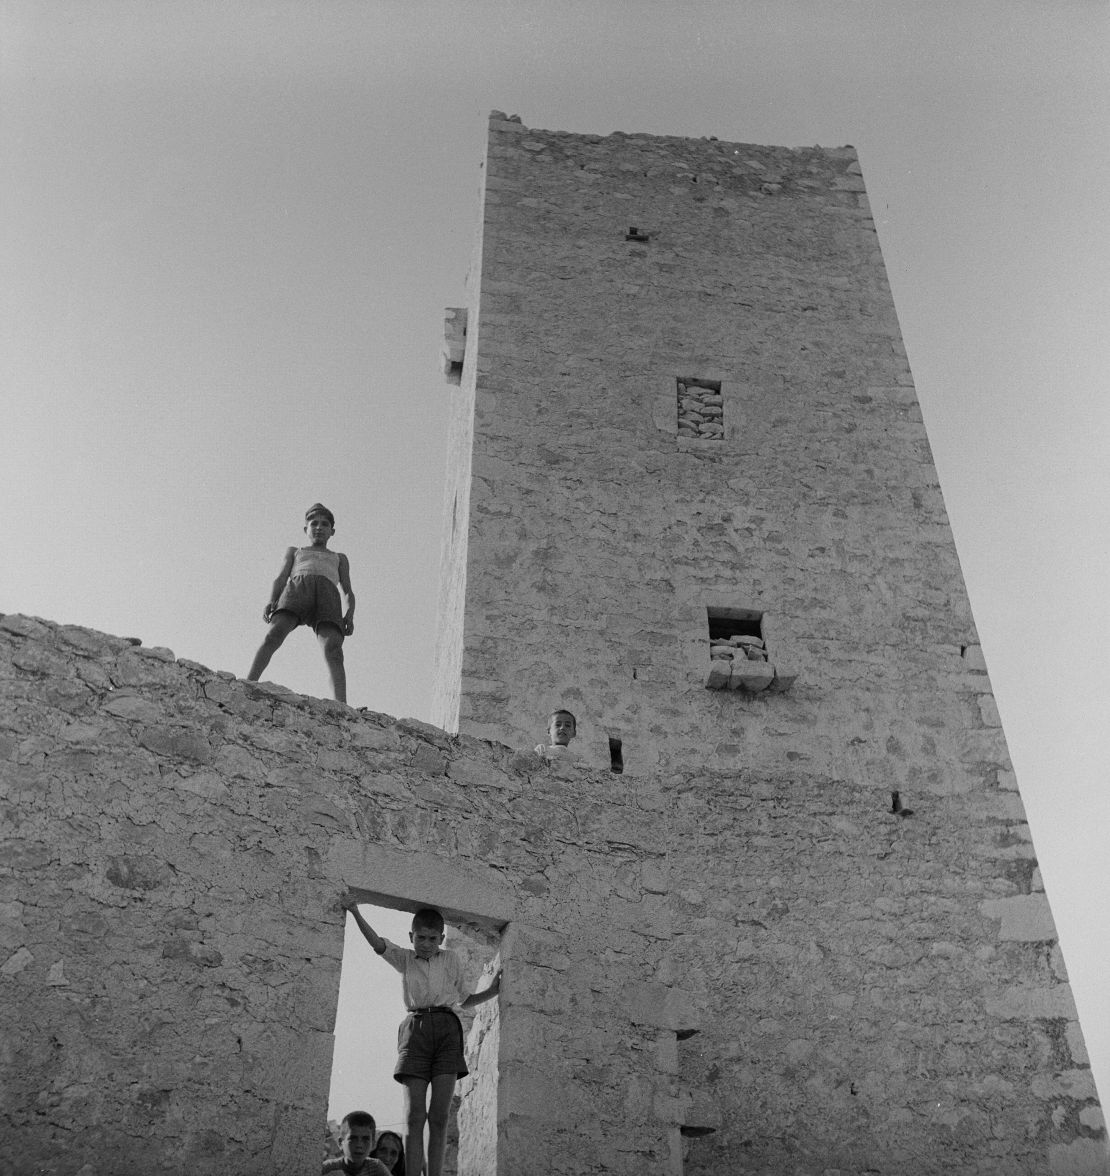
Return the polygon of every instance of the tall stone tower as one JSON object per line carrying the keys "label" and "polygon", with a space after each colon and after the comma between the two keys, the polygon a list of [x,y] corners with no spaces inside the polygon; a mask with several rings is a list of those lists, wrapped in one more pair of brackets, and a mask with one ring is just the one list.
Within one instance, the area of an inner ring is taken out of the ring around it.
{"label": "tall stone tower", "polygon": [[659,1069],[689,1095],[670,1108],[685,1139],[668,1172],[1064,1173],[1105,1171],[1105,1133],[1061,954],[977,637],[855,152],[616,134],[605,137],[540,131],[494,113],[484,169],[483,216],[467,309],[450,312],[448,369],[454,413],[437,680],[437,722],[449,729],[525,748],[542,740],[548,712],[561,705],[577,714],[579,758],[595,773],[618,772],[657,816],[648,890],[667,904],[669,933],[641,947],[659,977],[691,994],[700,1015],[660,1053]]}

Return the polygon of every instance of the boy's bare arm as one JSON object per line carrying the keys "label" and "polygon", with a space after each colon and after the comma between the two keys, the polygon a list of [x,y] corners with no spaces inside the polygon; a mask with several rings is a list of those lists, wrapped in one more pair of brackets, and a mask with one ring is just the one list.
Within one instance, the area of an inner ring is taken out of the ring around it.
{"label": "boy's bare arm", "polygon": [[499,969],[488,987],[480,992],[471,994],[461,1002],[462,1008],[472,1008],[488,1001],[497,995],[500,991],[503,970]]}
{"label": "boy's bare arm", "polygon": [[355,607],[355,599],[350,580],[349,561],[345,554],[340,553],[338,570],[340,585],[347,599],[348,607],[344,618],[346,635],[351,635],[353,631],[353,619]]}
{"label": "boy's bare arm", "polygon": [[263,618],[268,624],[278,600],[287,583],[293,564],[296,551],[295,547],[288,547],[281,570],[272,585],[270,599],[264,609]]}
{"label": "boy's bare arm", "polygon": [[363,917],[358,909],[357,900],[349,896],[342,901],[343,909],[350,912],[364,937],[377,954],[383,954],[386,949],[386,942],[370,925]]}

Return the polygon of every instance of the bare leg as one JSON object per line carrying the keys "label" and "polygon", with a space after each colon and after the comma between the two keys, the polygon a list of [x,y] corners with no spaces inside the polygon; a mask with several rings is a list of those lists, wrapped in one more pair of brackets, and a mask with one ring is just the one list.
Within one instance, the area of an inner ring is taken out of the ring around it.
{"label": "bare leg", "polygon": [[253,661],[247,676],[248,681],[257,681],[268,665],[273,655],[282,644],[287,636],[298,626],[299,621],[296,614],[283,610],[273,613],[268,631]]}
{"label": "bare leg", "polygon": [[346,681],[343,650],[343,633],[335,626],[328,623],[320,625],[317,636],[322,647],[330,678],[335,699],[346,704]]}
{"label": "bare leg", "polygon": [[414,1077],[404,1077],[404,1100],[403,1111],[405,1122],[405,1158],[406,1176],[422,1176],[424,1165],[424,1127],[427,1116],[426,1101],[428,1081]]}
{"label": "bare leg", "polygon": [[442,1074],[433,1076],[431,1083],[431,1097],[428,1112],[428,1176],[441,1176],[444,1164],[449,1116],[456,1080],[455,1074]]}

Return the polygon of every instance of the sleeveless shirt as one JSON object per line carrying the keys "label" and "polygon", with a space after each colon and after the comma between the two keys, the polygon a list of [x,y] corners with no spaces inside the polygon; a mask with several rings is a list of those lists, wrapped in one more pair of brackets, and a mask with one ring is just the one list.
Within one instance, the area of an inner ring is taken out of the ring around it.
{"label": "sleeveless shirt", "polygon": [[294,576],[317,575],[325,577],[335,585],[339,586],[339,553],[310,547],[297,549],[290,575]]}

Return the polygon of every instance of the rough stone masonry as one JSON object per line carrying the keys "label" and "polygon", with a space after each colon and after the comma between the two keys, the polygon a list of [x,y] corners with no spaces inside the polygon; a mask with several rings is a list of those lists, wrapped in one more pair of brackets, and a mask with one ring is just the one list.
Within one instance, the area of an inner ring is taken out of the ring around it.
{"label": "rough stone masonry", "polygon": [[[635,778],[542,761],[532,754],[239,680],[123,639],[25,617],[0,619],[0,777],[3,781],[0,1170],[18,1176],[313,1172],[320,1159],[343,934],[337,898],[349,885],[390,906],[437,904],[500,948],[506,989],[476,1020],[460,1119],[459,1172],[659,1173],[706,1170],[720,1138],[738,1155],[724,1170],[749,1172],[1074,1173],[1102,1171],[1102,1119],[1048,909],[1012,781],[989,794],[945,797],[920,821],[877,812],[869,789],[833,780],[800,796],[787,775],[696,767]],[[714,1009],[721,994],[736,1010],[723,1025]]]}
{"label": "rough stone masonry", "polygon": [[[1063,1176],[1106,1172],[1106,1135],[1057,939],[962,582],[854,152],[631,136],[566,136],[496,116],[491,122],[482,219],[466,316],[453,316],[448,369],[453,424],[437,704],[445,730],[298,697],[116,638],[23,616],[0,619],[0,1043],[0,1171],[23,1176],[312,1172],[319,1161],[342,937],[338,897],[348,887],[400,910],[433,903],[501,955],[505,989],[476,1019],[459,1120],[458,1172],[471,1176],[759,1173],[765,1176]],[[723,637],[766,655],[743,662],[792,675],[789,689],[706,689]],[[585,764],[545,763],[529,752],[554,704],[575,710]],[[622,745],[624,774],[609,771],[614,740]]]}
{"label": "rough stone masonry", "polygon": [[660,823],[673,932],[666,967],[700,1004],[702,1031],[678,1044],[678,1074],[689,1084],[707,1084],[721,1111],[718,1131],[685,1137],[685,1172],[995,1173],[1106,1170],[1105,1137],[1048,907],[965,589],[855,150],[629,134],[581,135],[539,129],[495,113],[490,121],[480,234],[470,275],[463,354],[454,356],[437,721],[469,734],[527,746],[554,705],[575,711],[581,758],[603,768],[618,744],[624,773],[678,806]]}
{"label": "rough stone masonry", "polygon": [[665,853],[656,826],[668,802],[645,794],[644,784],[546,764],[535,755],[254,684],[122,639],[26,617],[0,619],[0,777],[3,781],[0,1000],[4,1079],[0,1101],[0,1171],[17,1176],[313,1172],[321,1159],[343,929],[338,899],[349,886],[401,910],[433,903],[500,951],[506,974],[503,998],[474,1019],[460,1122],[460,1172],[529,1171],[556,1145],[563,1154],[543,1162],[552,1171],[586,1171],[584,1153],[611,1172],[660,1167],[683,1122],[717,1121],[711,1100],[682,1086],[675,1070],[675,1041],[697,1021],[694,1001],[662,964],[671,935]]}

